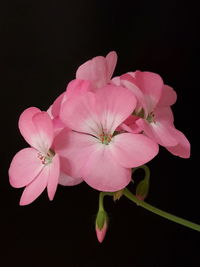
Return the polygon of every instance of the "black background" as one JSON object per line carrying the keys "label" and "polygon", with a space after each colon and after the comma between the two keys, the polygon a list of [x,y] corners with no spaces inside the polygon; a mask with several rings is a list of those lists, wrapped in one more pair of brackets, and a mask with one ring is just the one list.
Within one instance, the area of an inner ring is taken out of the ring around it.
{"label": "black background", "polygon": [[0,56],[1,74],[1,133],[0,188],[0,266],[107,266],[141,267],[145,266],[162,267],[193,267],[200,266],[199,247],[199,233],[163,219],[136,206],[125,198],[114,204],[110,198],[106,199],[105,206],[110,216],[110,225],[104,242],[100,245],[96,238],[94,228],[95,215],[98,208],[98,192],[83,183],[75,187],[59,187],[53,202],[48,201],[46,190],[32,205],[22,207],[18,205],[22,189],[14,189],[9,184],[7,172],[11,160],[15,153],[27,145],[19,133],[17,125],[19,116],[24,109],[30,106],[36,106],[45,111],[56,97],[65,90],[67,83],[74,78],[77,67],[88,59],[98,55],[105,55],[112,50],[116,50],[119,57],[115,75],[138,69],[159,73],[167,84],[172,85],[178,94],[178,100],[173,108],[176,127],[185,133],[192,145],[192,157],[186,160],[177,158],[161,147],[159,155],[148,165],[151,169],[151,187],[147,201],[162,209],[200,224],[199,208],[198,163],[198,130],[199,114],[198,110],[199,72],[198,21],[199,23],[198,7],[194,1],[75,1],[18,1],[1,2],[0,15],[1,22],[0,26],[1,42]]}

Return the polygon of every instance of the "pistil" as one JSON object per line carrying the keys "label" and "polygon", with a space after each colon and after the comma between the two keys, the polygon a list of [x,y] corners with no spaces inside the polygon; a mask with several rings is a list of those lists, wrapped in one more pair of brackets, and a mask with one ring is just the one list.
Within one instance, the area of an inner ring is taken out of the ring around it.
{"label": "pistil", "polygon": [[100,135],[100,139],[102,143],[103,144],[108,145],[110,142],[112,138],[112,135],[108,134],[104,134],[104,133]]}
{"label": "pistil", "polygon": [[150,123],[155,122],[155,116],[153,112],[152,111],[149,115],[148,113],[148,117],[145,119]]}

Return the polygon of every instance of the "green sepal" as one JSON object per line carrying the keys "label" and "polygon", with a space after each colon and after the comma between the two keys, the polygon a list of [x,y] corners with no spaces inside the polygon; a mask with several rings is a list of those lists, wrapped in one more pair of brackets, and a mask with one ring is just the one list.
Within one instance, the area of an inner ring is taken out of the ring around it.
{"label": "green sepal", "polygon": [[113,200],[115,201],[120,199],[123,195],[123,189],[115,192],[114,191]]}
{"label": "green sepal", "polygon": [[105,223],[108,223],[108,217],[107,213],[103,210],[99,210],[97,214],[96,221],[96,225],[100,231],[102,229]]}

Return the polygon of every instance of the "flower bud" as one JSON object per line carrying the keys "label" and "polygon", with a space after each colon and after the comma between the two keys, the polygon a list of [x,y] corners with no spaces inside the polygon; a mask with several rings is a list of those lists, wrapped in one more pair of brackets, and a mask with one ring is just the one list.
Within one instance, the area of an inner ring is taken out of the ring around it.
{"label": "flower bud", "polygon": [[108,226],[108,217],[107,213],[103,210],[100,210],[97,215],[96,220],[96,232],[97,238],[100,243],[104,240]]}
{"label": "flower bud", "polygon": [[149,191],[149,179],[148,177],[144,177],[146,178],[141,181],[140,182],[137,186],[136,189],[136,196],[138,199],[143,201],[147,196]]}

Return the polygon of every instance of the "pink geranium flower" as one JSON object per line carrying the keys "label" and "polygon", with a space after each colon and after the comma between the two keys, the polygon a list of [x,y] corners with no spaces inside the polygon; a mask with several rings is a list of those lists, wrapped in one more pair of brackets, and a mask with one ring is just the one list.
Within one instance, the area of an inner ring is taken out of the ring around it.
{"label": "pink geranium flower", "polygon": [[[175,92],[169,85],[164,85],[162,79],[158,74],[147,72],[135,71],[137,72],[132,72],[113,79],[113,83],[122,85],[132,91],[136,97],[138,101],[137,106],[134,114],[139,116],[135,123],[143,132],[155,142],[165,147],[173,154],[187,159],[190,155],[190,146],[189,142],[182,132],[176,129],[174,125],[174,119],[172,111],[170,106],[176,102],[177,97]],[[129,128],[122,125],[124,129],[129,130],[127,131],[132,132],[135,127],[138,129],[135,125]]]}
{"label": "pink geranium flower", "polygon": [[67,174],[68,172],[68,162],[53,151],[54,130],[53,123],[47,112],[41,112],[38,108],[32,107],[25,110],[21,115],[19,121],[19,128],[21,133],[24,138],[31,146],[31,147],[23,149],[16,154],[11,163],[9,170],[10,184],[14,187],[18,188],[26,186],[20,200],[20,205],[27,205],[34,201],[43,191],[47,187],[48,196],[51,201],[54,197],[58,183],[64,185],[74,185],[80,183],[83,179],[75,179]]}
{"label": "pink geranium flower", "polygon": [[115,135],[116,128],[134,111],[136,104],[136,100],[134,96],[129,90],[116,86],[108,85],[95,93],[87,92],[75,95],[64,102],[61,109],[60,118],[66,126],[72,129],[72,131],[63,130],[56,138],[55,143],[55,149],[61,156],[67,158],[70,164],[70,170],[69,174],[75,177],[81,177],[92,187],[98,190],[105,191],[116,191],[125,187],[131,180],[131,168],[142,165],[152,159],[158,152],[158,145],[142,134],[123,133]]}
{"label": "pink geranium flower", "polygon": [[51,148],[53,141],[53,127],[52,122],[49,116],[46,112],[41,112],[38,108],[32,107],[25,110],[21,115],[19,121],[19,128],[21,133],[24,138],[32,147],[23,149],[16,154],[12,161],[10,166],[9,171],[10,182],[12,186],[18,188],[26,186],[21,197],[20,201],[20,205],[26,205],[34,201],[43,191],[47,186],[48,195],[50,200],[52,200],[55,194],[60,174],[60,163],[59,156],[52,151]]}

